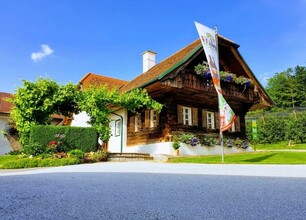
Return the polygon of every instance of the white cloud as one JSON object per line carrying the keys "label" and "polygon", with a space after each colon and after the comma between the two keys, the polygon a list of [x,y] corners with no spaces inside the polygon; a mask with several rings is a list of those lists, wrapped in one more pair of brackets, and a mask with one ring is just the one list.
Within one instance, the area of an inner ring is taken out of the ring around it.
{"label": "white cloud", "polygon": [[273,74],[269,72],[267,72],[262,74],[261,74],[258,79],[259,79],[260,83],[265,87],[266,86],[268,81],[272,76]]}
{"label": "white cloud", "polygon": [[41,47],[41,52],[33,52],[31,55],[31,59],[35,62],[37,62],[47,56],[51,55],[54,51],[54,50],[49,47],[50,46],[46,44],[42,44]]}

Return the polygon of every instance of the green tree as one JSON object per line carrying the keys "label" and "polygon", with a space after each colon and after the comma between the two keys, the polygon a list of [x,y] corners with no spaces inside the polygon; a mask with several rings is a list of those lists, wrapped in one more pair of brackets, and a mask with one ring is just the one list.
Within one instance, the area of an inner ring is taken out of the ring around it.
{"label": "green tree", "polygon": [[268,80],[268,83],[266,89],[268,93],[278,106],[282,108],[294,107],[296,106],[297,98],[298,91],[297,90],[295,77],[292,74],[292,69],[288,67],[287,71],[279,73],[276,73],[273,77]]}
{"label": "green tree", "polygon": [[306,106],[306,67],[297,66],[293,69],[289,68],[284,72],[276,73],[273,77],[269,79],[266,89],[268,93],[271,97],[276,103],[278,107],[283,108],[294,108],[297,106]]}
{"label": "green tree", "polygon": [[297,101],[299,106],[306,106],[306,67],[297,66],[295,69],[295,76],[298,93],[297,96]]}
{"label": "green tree", "polygon": [[102,141],[107,142],[110,137],[110,129],[109,124],[110,120],[109,115],[113,112],[120,108],[124,108],[131,111],[135,111],[142,108],[153,109],[161,111],[162,105],[151,98],[145,90],[136,89],[126,93],[119,93],[116,89],[110,90],[107,87],[104,86],[100,87],[92,87],[82,92],[81,97],[79,104],[81,110],[86,112],[89,115],[90,119],[89,123],[98,130],[98,132]]}
{"label": "green tree", "polygon": [[30,126],[34,125],[38,125],[49,124],[51,120],[51,115],[55,113],[64,115],[65,116],[72,116],[73,113],[77,113],[79,109],[77,103],[78,103],[79,91],[76,86],[70,83],[64,86],[58,84],[54,81],[49,79],[38,78],[35,82],[30,82],[23,79],[23,87],[19,87],[13,97],[10,101],[14,104],[14,106],[11,112],[11,116],[15,123],[17,129],[19,133],[20,139],[21,144],[25,145],[29,139]]}
{"label": "green tree", "polygon": [[19,87],[11,102],[15,105],[11,112],[11,116],[15,123],[20,136],[20,141],[22,145],[28,144],[30,128],[34,125],[39,125],[50,124],[51,119],[51,115],[55,113],[70,117],[81,110],[86,112],[90,117],[89,123],[98,130],[100,137],[103,141],[108,141],[110,136],[110,131],[109,124],[110,120],[109,115],[118,108],[125,108],[131,111],[135,111],[141,108],[154,109],[159,111],[162,109],[162,105],[152,99],[145,90],[136,89],[126,93],[119,93],[116,89],[110,90],[106,87],[93,87],[88,89],[83,92],[78,89],[76,85],[69,83],[63,86],[56,83],[54,80],[40,78],[33,82],[23,80],[23,87]]}

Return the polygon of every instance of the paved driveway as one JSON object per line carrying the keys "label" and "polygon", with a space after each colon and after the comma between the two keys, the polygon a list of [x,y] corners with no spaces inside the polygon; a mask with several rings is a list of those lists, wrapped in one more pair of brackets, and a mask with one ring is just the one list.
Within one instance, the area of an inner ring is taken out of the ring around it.
{"label": "paved driveway", "polygon": [[[132,162],[128,163],[110,163],[88,164],[83,165],[2,173],[0,177],[0,220],[17,219],[40,219],[155,219],[267,219],[305,219],[306,213],[306,187],[305,166],[284,166],[212,165],[180,164],[169,164],[142,162]],[[300,176],[304,178],[298,178],[293,176]]]}
{"label": "paved driveway", "polygon": [[246,176],[254,176],[277,177],[297,177],[306,178],[306,165],[220,165],[198,164],[175,164],[167,163],[145,162],[109,162],[105,163],[86,164],[69,166],[50,168],[40,168],[21,170],[0,170],[0,176],[21,175],[51,173],[83,172],[116,173],[153,173],[176,174],[188,174],[211,175],[223,175]]}

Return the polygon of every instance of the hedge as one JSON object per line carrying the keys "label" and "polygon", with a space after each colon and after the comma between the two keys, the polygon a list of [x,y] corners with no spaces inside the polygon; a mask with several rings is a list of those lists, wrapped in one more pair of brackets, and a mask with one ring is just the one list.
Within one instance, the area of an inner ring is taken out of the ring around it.
{"label": "hedge", "polygon": [[257,140],[253,140],[252,133],[251,120],[246,121],[246,131],[248,139],[254,142],[262,144],[269,143],[277,143],[283,141],[287,141],[291,140],[297,143],[306,143],[306,112],[300,112],[298,113],[292,114],[284,116],[267,115],[256,120],[257,122],[257,136],[258,136]]}
{"label": "hedge", "polygon": [[10,161],[6,163],[1,166],[1,169],[18,169],[23,168],[42,167],[46,167],[61,166],[78,164],[80,163],[80,159],[76,158],[61,158],[63,159],[51,158],[44,159],[36,158],[21,158],[23,159],[13,160],[15,161]]}
{"label": "hedge", "polygon": [[91,127],[80,127],[60,126],[56,126],[38,125],[32,127],[30,131],[30,146],[36,146],[43,149],[48,146],[51,141],[61,142],[65,148],[65,153],[71,150],[78,149],[87,152],[96,151],[98,147],[98,134],[95,128]]}

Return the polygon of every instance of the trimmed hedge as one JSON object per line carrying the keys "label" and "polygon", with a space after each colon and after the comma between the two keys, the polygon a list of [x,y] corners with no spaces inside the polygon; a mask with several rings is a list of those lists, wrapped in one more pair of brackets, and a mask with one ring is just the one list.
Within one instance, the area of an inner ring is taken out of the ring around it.
{"label": "trimmed hedge", "polygon": [[6,163],[1,166],[1,169],[18,169],[23,168],[42,167],[46,167],[61,166],[79,164],[81,161],[77,158],[61,158],[63,159],[51,158],[44,159],[38,158],[21,158],[23,159],[13,160],[15,161],[10,161]]}
{"label": "trimmed hedge", "polygon": [[260,117],[257,121],[257,133],[258,139],[254,141],[252,135],[252,130],[251,121],[246,121],[246,132],[248,139],[255,143],[263,144],[268,143],[279,143],[279,142],[292,140],[296,143],[306,143],[306,112],[301,112],[297,113],[284,116],[278,117],[274,115],[267,115],[264,117]]}
{"label": "trimmed hedge", "polygon": [[96,151],[98,148],[98,134],[96,129],[92,127],[80,127],[60,126],[56,126],[38,125],[32,127],[30,131],[30,146],[39,146],[46,149],[51,141],[61,142],[65,149],[65,152],[76,149],[82,150],[83,152],[87,152]]}

